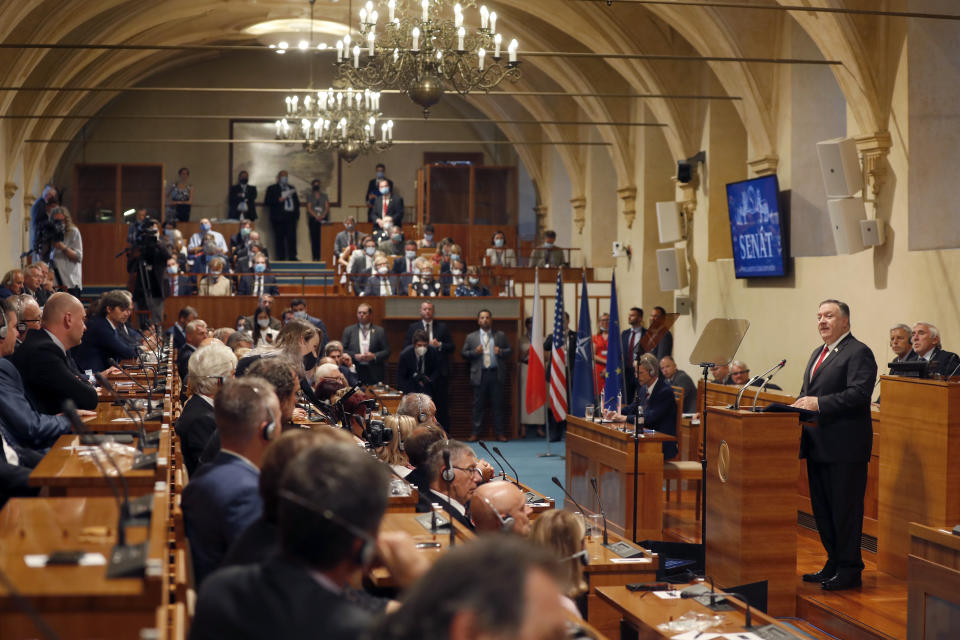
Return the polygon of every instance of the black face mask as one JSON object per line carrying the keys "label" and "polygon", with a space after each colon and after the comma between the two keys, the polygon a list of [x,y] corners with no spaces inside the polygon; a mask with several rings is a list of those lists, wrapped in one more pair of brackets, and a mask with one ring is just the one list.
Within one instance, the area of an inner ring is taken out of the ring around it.
{"label": "black face mask", "polygon": [[312,352],[310,352],[303,356],[303,364],[304,368],[308,371],[314,368],[318,359],[317,355]]}
{"label": "black face mask", "polygon": [[320,191],[320,185],[318,184],[314,184],[313,186],[312,184],[313,191]]}
{"label": "black face mask", "polygon": [[239,180],[239,184],[244,186],[248,184],[248,178],[242,178]]}

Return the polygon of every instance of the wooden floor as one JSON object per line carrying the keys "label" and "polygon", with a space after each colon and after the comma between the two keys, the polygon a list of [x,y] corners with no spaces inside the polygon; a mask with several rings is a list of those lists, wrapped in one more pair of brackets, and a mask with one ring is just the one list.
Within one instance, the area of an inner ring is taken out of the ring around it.
{"label": "wooden floor", "polygon": [[[797,595],[797,619],[790,622],[813,637],[820,639],[839,638],[843,640],[884,640],[906,638],[907,583],[876,570],[875,554],[863,551],[866,568],[863,574],[863,586],[859,589],[836,592],[823,592],[818,585],[801,582],[800,575],[821,569],[825,560],[825,556],[816,533],[798,526]],[[700,543],[701,522],[695,519],[694,496],[693,491],[683,491],[683,503],[676,503],[673,495],[664,515],[664,538],[669,540]]]}

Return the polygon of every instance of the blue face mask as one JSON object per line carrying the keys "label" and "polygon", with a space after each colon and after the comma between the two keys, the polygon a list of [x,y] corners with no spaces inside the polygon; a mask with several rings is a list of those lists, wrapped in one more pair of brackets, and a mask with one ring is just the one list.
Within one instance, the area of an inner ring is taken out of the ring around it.
{"label": "blue face mask", "polygon": [[282,185],[287,185],[288,183],[288,177],[286,176],[282,176],[281,178],[280,176],[279,183]]}
{"label": "blue face mask", "polygon": [[376,247],[369,247],[369,246],[365,248],[365,252],[367,256],[372,256],[374,255],[376,251]]}
{"label": "blue face mask", "polygon": [[408,259],[412,260],[412,259],[416,258],[416,251],[411,250],[407,250],[405,253],[405,257]]}
{"label": "blue face mask", "polygon": [[495,238],[494,243],[495,247],[499,248],[503,247],[504,243],[504,242],[503,238]]}
{"label": "blue face mask", "polygon": [[209,224],[201,224],[200,227],[201,232],[204,233],[210,231],[211,227]]}
{"label": "blue face mask", "polygon": [[553,248],[554,244],[553,242],[544,242],[544,245],[543,243],[544,248]]}
{"label": "blue face mask", "polygon": [[450,257],[451,262],[455,260],[460,260],[460,255],[458,254],[452,253],[451,252]]}
{"label": "blue face mask", "polygon": [[382,195],[386,195],[390,193],[390,188],[388,187],[382,187],[380,188],[380,192]]}
{"label": "blue face mask", "polygon": [[382,171],[377,171],[376,176],[377,179],[384,179],[385,177],[385,173]]}
{"label": "blue face mask", "polygon": [[174,229],[165,229],[164,233],[167,238],[172,241],[176,238],[176,230]]}
{"label": "blue face mask", "polygon": [[264,273],[266,269],[266,264],[262,263],[258,263],[254,265],[254,271],[257,273]]}
{"label": "blue face mask", "polygon": [[249,236],[251,230],[249,228],[245,227],[240,229],[241,236],[245,238]]}
{"label": "blue face mask", "polygon": [[167,270],[169,274],[176,274],[178,271],[178,267],[175,265],[171,265],[167,267]]}

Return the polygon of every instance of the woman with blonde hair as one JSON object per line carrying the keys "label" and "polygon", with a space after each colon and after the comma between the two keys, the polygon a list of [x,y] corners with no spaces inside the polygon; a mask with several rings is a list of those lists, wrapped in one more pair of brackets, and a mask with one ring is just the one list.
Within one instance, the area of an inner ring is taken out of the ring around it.
{"label": "woman with blonde hair", "polygon": [[390,465],[395,473],[402,477],[406,477],[412,470],[406,454],[401,448],[401,443],[407,440],[417,425],[416,419],[411,416],[404,416],[388,415],[382,419],[384,426],[393,430],[393,438],[388,445],[377,450],[377,458]]}
{"label": "woman with blonde hair", "polygon": [[276,336],[272,345],[259,346],[250,351],[240,362],[237,368],[238,377],[242,376],[250,365],[257,360],[266,357],[286,356],[297,365],[297,371],[302,387],[312,388],[309,381],[313,380],[317,361],[320,342],[319,330],[307,321],[294,318],[282,327]]}
{"label": "woman with blonde hair", "polygon": [[[561,564],[560,569],[557,574],[564,597],[564,607],[579,617],[583,617],[581,611],[585,606],[585,600],[588,587],[583,575],[586,555],[585,543],[586,529],[583,517],[567,510],[555,509],[544,512],[533,522],[530,534],[530,538],[533,543],[553,552]],[[579,606],[576,601],[582,601],[584,606]]]}

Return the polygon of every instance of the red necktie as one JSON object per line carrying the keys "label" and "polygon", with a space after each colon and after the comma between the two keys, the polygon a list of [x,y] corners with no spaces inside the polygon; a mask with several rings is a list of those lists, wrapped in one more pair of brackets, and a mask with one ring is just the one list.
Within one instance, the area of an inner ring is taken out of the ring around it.
{"label": "red necktie", "polygon": [[387,214],[388,202],[389,202],[387,198],[383,198],[383,208],[382,217],[385,217]]}
{"label": "red necktie", "polygon": [[819,368],[822,363],[829,352],[829,348],[825,344],[817,361],[811,371],[810,377],[812,378]]}

